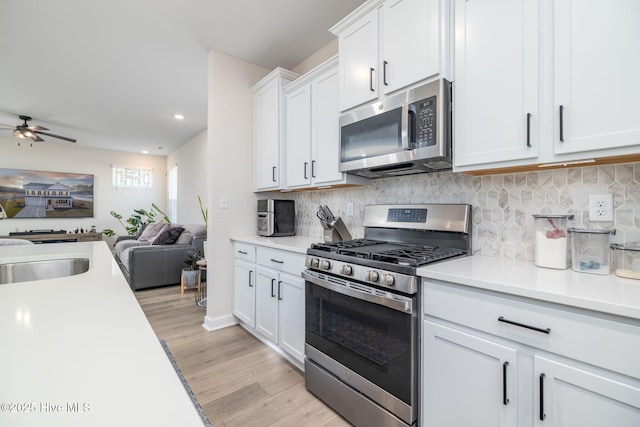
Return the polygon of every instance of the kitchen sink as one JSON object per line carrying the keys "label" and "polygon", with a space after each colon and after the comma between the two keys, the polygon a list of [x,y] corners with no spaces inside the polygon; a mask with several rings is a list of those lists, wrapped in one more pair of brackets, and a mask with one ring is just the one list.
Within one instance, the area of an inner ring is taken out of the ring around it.
{"label": "kitchen sink", "polygon": [[87,272],[89,268],[89,258],[69,258],[67,259],[60,259],[0,264],[0,284],[5,284],[38,280],[57,278],[71,276]]}

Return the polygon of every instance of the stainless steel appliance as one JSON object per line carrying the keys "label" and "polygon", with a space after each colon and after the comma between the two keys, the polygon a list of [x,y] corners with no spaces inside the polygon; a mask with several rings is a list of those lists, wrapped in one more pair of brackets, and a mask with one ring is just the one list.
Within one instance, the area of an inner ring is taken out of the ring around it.
{"label": "stainless steel appliance", "polygon": [[420,288],[416,270],[422,265],[471,254],[471,207],[467,205],[429,205],[374,205],[365,207],[363,222],[365,230],[363,239],[314,244],[307,250],[306,269],[302,274],[305,280],[305,380],[307,389],[313,393],[356,426],[415,426],[418,418],[419,347],[420,327]]}
{"label": "stainless steel appliance", "polygon": [[257,234],[261,236],[270,236],[274,237],[283,236],[290,236],[295,235],[295,202],[291,200],[262,199],[257,201]]}
{"label": "stainless steel appliance", "polygon": [[447,170],[452,168],[452,84],[443,78],[374,103],[365,105],[349,111],[340,117],[341,171],[370,178],[375,178]]}

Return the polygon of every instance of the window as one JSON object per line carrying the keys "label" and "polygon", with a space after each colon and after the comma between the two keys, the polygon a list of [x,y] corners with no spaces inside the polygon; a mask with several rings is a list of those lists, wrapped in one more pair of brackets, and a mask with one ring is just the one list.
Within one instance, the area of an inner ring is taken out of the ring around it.
{"label": "window", "polygon": [[175,223],[177,222],[178,188],[178,166],[176,165],[169,170],[168,175],[168,215],[171,222]]}
{"label": "window", "polygon": [[134,187],[143,188],[152,187],[152,176],[153,170],[145,168],[133,168],[117,166],[113,166],[113,187]]}

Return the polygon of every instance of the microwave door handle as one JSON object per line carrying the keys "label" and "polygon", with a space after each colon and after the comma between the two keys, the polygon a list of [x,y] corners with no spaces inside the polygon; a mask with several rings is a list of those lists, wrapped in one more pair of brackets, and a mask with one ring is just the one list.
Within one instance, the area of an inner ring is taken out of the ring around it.
{"label": "microwave door handle", "polygon": [[410,150],[414,148],[415,144],[415,106],[408,104],[403,104],[402,109],[401,126],[401,130],[402,150]]}

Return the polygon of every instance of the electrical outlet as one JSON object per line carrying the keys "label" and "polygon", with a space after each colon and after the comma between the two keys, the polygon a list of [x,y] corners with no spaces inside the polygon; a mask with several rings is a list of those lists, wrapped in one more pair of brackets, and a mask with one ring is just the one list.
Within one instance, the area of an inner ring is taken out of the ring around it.
{"label": "electrical outlet", "polygon": [[613,196],[612,194],[608,194],[604,195],[589,195],[589,222],[600,221],[604,221],[613,222],[614,218],[613,211],[614,211]]}

